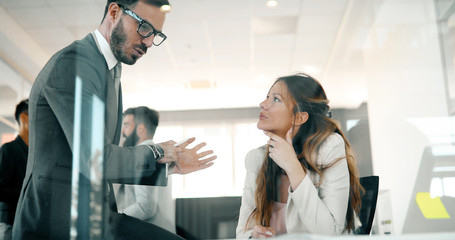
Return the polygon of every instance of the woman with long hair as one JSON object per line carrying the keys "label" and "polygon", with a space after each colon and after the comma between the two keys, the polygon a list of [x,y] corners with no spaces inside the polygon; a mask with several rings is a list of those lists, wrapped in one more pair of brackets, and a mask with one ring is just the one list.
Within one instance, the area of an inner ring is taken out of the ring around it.
{"label": "woman with long hair", "polygon": [[359,182],[356,164],[350,145],[343,133],[338,122],[330,117],[327,97],[320,83],[310,76],[303,74],[297,74],[278,78],[270,89],[265,100],[260,105],[261,111],[257,125],[270,139],[266,145],[250,151],[246,156],[245,165],[247,170],[237,231],[237,238],[265,238],[287,233],[306,233],[330,235],[336,235],[354,230],[354,220],[360,209],[362,187]]}

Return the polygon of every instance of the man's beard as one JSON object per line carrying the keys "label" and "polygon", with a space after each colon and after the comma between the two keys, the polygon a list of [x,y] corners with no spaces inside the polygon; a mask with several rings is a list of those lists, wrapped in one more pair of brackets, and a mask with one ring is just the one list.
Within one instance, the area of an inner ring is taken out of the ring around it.
{"label": "man's beard", "polygon": [[129,147],[136,146],[139,140],[139,136],[138,138],[136,131],[136,127],[131,134],[125,138],[125,140],[123,144],[123,147]]}
{"label": "man's beard", "polygon": [[112,32],[111,39],[111,49],[114,55],[119,61],[129,65],[133,65],[137,61],[137,57],[133,55],[129,57],[125,54],[124,49],[127,38],[126,34],[124,33],[123,22],[122,18],[121,17],[118,24],[114,28]]}

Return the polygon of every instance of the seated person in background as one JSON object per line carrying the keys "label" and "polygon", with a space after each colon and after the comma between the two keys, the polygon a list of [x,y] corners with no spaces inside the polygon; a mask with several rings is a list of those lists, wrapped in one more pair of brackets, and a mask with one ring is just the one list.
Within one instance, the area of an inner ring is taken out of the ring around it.
{"label": "seated person in background", "polygon": [[245,163],[247,171],[238,225],[236,230],[237,238],[265,238],[287,233],[307,233],[329,235],[339,235],[345,230],[350,231],[354,229],[354,219],[360,208],[360,192],[364,190],[359,183],[356,163],[349,144],[341,130],[338,122],[330,117],[327,97],[321,85],[313,78],[304,74],[298,74],[278,78],[269,91],[266,98],[260,105],[261,111],[257,125],[270,139],[266,145],[250,151],[246,157]]}
{"label": "seated person in background", "polygon": [[[175,205],[172,198],[170,175],[166,186],[152,186],[140,185],[114,184],[114,189],[118,187],[116,198],[118,205],[118,212],[149,222],[176,234],[175,221]],[[153,139],[155,132],[159,122],[159,112],[144,106],[134,108],[129,108],[124,112],[122,128],[122,136],[126,139],[123,143],[123,147],[129,147],[139,145],[149,145],[154,144]],[[163,170],[159,174],[166,174]]]}

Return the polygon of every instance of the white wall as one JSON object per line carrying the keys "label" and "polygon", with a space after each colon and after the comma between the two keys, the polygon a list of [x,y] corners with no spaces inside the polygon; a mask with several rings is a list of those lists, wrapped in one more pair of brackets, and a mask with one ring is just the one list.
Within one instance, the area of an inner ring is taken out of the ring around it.
{"label": "white wall", "polygon": [[390,189],[393,215],[394,234],[400,234],[402,230],[424,146],[429,144],[427,137],[407,121],[411,118],[436,117],[443,117],[448,115],[446,98],[437,27],[435,19],[435,12],[432,0],[384,0],[377,13],[364,49],[365,70],[367,81],[370,126],[374,174],[380,176],[380,189]]}
{"label": "white wall", "polygon": [[0,91],[0,116],[6,117],[10,117],[14,115],[15,108],[16,104],[23,99],[28,98],[32,83],[26,80],[6,63],[0,58],[0,71],[1,75],[0,80],[0,87],[7,87],[15,92],[15,96],[10,96],[8,92],[6,93]]}

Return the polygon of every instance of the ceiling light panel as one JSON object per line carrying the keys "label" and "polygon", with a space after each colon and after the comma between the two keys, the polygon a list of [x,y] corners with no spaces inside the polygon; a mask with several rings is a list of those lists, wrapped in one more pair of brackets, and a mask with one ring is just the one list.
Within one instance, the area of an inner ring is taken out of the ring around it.
{"label": "ceiling light panel", "polygon": [[46,0],[32,0],[34,1],[26,0],[0,0],[0,6],[3,6],[7,8],[30,8],[42,6],[48,5],[47,4]]}
{"label": "ceiling light panel", "polygon": [[301,16],[298,20],[298,27],[297,31],[300,33],[312,32],[329,31],[337,31],[341,22],[342,18],[342,14],[333,14],[331,15],[307,15]]}
{"label": "ceiling light panel", "polygon": [[266,2],[266,0],[250,0],[251,14],[254,17],[280,16],[295,16],[299,15],[300,6],[301,0],[282,0],[278,1],[278,5],[276,7],[272,8],[267,7]]}
{"label": "ceiling light panel", "polygon": [[40,28],[30,29],[29,32],[37,42],[41,45],[56,45],[60,47],[64,47],[74,41],[74,36],[67,28],[63,27],[49,27],[47,28]]}
{"label": "ceiling light panel", "polygon": [[28,30],[38,28],[56,27],[61,26],[61,22],[52,9],[48,7],[42,6],[35,7],[19,8],[8,9],[8,11],[11,15],[24,29]]}
{"label": "ceiling light panel", "polygon": [[[56,16],[57,16],[59,20],[64,26],[71,27],[75,27],[75,26],[79,27],[90,26],[93,28],[92,31],[97,28],[103,16],[104,10],[104,5],[97,4],[83,5],[78,5],[74,4],[74,5],[65,4],[63,5],[53,5],[51,8]],[[73,2],[78,2],[77,0]]]}
{"label": "ceiling light panel", "polygon": [[349,0],[306,0],[302,1],[301,9],[301,13],[304,15],[324,15],[339,14],[344,12],[347,4]]}
{"label": "ceiling light panel", "polygon": [[253,18],[251,22],[252,26],[252,30],[254,35],[275,35],[284,34],[295,33],[297,28],[297,16],[275,16],[271,17],[259,17]]}
{"label": "ceiling light panel", "polygon": [[230,1],[222,0],[205,0],[202,5],[203,9],[204,18],[210,21],[215,20],[229,20],[229,19],[234,21],[240,19],[244,19],[249,18],[251,13],[249,1],[241,0],[228,0]]}

